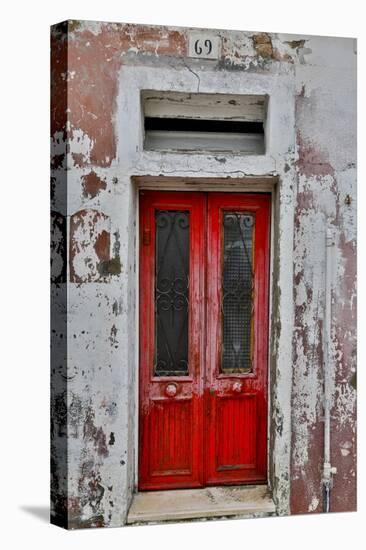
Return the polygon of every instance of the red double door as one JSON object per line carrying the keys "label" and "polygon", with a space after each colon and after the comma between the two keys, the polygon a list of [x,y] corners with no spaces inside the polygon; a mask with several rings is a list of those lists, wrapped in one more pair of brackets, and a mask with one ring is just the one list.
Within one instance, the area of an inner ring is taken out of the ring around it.
{"label": "red double door", "polygon": [[140,195],[140,370],[139,397],[139,490],[150,490],[197,487],[226,484],[265,483],[267,467],[267,376],[270,195],[256,194],[142,191]]}

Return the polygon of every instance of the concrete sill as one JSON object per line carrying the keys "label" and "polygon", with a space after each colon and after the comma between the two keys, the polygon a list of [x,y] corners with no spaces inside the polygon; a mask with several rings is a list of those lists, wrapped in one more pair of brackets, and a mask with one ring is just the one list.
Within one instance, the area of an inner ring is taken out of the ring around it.
{"label": "concrete sill", "polygon": [[237,517],[259,517],[276,515],[276,510],[266,485],[258,485],[256,486],[241,486],[213,487],[200,489],[178,490],[141,492],[134,495],[127,519],[128,524],[155,522],[175,521],[204,518]]}

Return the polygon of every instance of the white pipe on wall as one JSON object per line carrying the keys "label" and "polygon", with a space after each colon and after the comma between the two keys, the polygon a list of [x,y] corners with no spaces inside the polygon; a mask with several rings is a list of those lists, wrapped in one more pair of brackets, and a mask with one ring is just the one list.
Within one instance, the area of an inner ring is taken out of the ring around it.
{"label": "white pipe on wall", "polygon": [[332,316],[331,312],[332,308],[332,276],[334,269],[334,244],[335,246],[334,231],[328,225],[326,230],[325,249],[326,253],[325,272],[325,304],[324,327],[324,401],[324,455],[323,476],[324,498],[324,512],[330,512],[330,492],[333,482],[333,475],[337,472],[336,468],[331,466],[330,457],[330,442],[331,438],[330,427],[331,393],[331,370],[333,365],[331,351],[331,320]]}

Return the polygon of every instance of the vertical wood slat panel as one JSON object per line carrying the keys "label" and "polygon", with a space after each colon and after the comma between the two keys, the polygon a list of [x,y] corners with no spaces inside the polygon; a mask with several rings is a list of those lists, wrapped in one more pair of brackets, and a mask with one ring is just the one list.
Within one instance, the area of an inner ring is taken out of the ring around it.
{"label": "vertical wood slat panel", "polygon": [[245,469],[255,467],[256,461],[256,435],[257,431],[256,410],[256,397],[254,393],[247,396],[237,397],[232,398],[226,397],[217,399],[217,416],[216,420],[217,428],[216,432],[217,450],[217,462],[216,467],[219,469],[227,469],[231,467],[238,470],[238,467]]}
{"label": "vertical wood slat panel", "polygon": [[186,400],[182,401],[159,401],[154,403],[150,415],[150,440],[148,441],[151,457],[150,472],[152,476],[161,475],[169,475],[178,474],[182,472],[186,474],[192,471],[192,447],[191,443],[192,425],[192,404],[191,400]]}

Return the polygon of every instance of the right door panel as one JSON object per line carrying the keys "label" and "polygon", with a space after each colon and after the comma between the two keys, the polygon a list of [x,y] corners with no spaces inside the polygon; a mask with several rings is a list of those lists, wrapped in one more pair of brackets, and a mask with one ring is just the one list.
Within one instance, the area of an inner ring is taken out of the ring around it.
{"label": "right door panel", "polygon": [[209,485],[265,482],[267,477],[267,389],[269,242],[270,224],[270,195],[208,193],[207,256],[207,350],[205,376],[206,448],[205,483]]}

